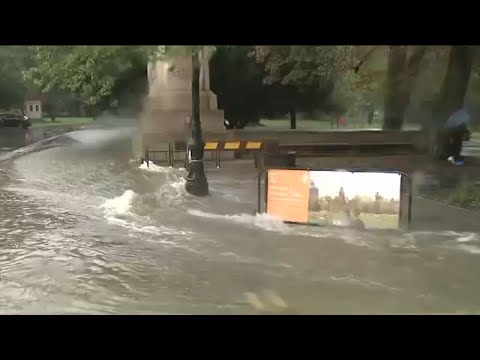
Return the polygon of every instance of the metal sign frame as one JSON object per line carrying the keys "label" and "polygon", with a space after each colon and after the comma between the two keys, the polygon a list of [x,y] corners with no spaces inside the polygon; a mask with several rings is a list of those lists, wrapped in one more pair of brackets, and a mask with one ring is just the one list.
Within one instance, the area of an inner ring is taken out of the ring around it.
{"label": "metal sign frame", "polygon": [[[404,228],[403,223],[404,214],[403,209],[405,200],[408,200],[406,228],[410,226],[412,214],[413,186],[411,177],[405,172],[395,170],[369,169],[363,169],[359,168],[351,169],[325,168],[317,168],[284,167],[280,168],[272,168],[264,169],[258,173],[257,189],[258,193],[257,213],[266,213],[268,197],[268,170],[286,170],[309,171],[307,172],[316,171],[345,172],[354,173],[367,173],[371,172],[397,174],[401,175],[400,182],[400,193],[399,216],[399,229]],[[288,221],[284,221],[285,223],[306,225],[313,226],[322,226],[317,224],[307,223],[301,223]],[[265,179],[264,193],[263,195],[264,201],[262,201],[262,179]],[[407,191],[404,191],[404,178],[408,184]],[[407,199],[404,198],[406,193]],[[264,210],[262,207],[263,204]]]}

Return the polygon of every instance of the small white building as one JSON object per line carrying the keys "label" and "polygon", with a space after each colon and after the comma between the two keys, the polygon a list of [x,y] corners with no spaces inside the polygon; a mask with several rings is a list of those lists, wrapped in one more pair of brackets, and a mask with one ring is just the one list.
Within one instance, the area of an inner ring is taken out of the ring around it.
{"label": "small white building", "polygon": [[30,94],[25,97],[24,106],[24,110],[23,108],[24,115],[28,116],[31,119],[40,119],[43,117],[42,108],[42,97],[40,96],[30,95]]}

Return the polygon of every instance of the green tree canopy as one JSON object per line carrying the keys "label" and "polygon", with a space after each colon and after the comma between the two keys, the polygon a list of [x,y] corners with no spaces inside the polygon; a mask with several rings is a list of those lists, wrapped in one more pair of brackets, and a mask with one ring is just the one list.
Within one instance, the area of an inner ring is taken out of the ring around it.
{"label": "green tree canopy", "polygon": [[29,48],[31,56],[31,66],[24,71],[24,77],[43,91],[48,93],[56,89],[65,90],[75,94],[86,104],[92,106],[100,104],[112,107],[117,107],[121,91],[124,87],[126,82],[131,81],[133,74],[143,76],[146,80],[146,65],[150,56],[157,51],[159,47],[149,46],[33,46]]}
{"label": "green tree canopy", "polygon": [[28,49],[23,46],[0,46],[0,109],[22,108],[24,98],[27,87],[23,79],[22,72],[23,68],[27,65]]}

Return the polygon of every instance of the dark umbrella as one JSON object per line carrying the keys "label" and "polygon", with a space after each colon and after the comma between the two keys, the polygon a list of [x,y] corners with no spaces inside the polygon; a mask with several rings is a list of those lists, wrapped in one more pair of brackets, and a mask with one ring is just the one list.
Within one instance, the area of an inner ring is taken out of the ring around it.
{"label": "dark umbrella", "polygon": [[460,108],[462,109],[458,110],[451,115],[447,120],[445,124],[445,128],[454,128],[458,127],[462,125],[467,125],[470,120],[470,116],[466,109],[467,108]]}

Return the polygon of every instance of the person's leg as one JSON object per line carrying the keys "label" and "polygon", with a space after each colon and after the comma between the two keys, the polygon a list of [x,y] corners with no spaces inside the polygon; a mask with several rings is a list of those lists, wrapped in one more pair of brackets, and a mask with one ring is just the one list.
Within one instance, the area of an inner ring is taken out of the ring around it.
{"label": "person's leg", "polygon": [[447,159],[452,156],[453,151],[452,148],[452,130],[450,129],[443,129],[438,133],[437,138],[437,143],[439,147],[439,151],[438,154],[439,158],[443,160]]}
{"label": "person's leg", "polygon": [[455,161],[462,161],[461,154],[463,146],[463,140],[465,131],[464,127],[460,127],[456,129],[455,130],[453,136],[452,152],[452,156],[454,156]]}

